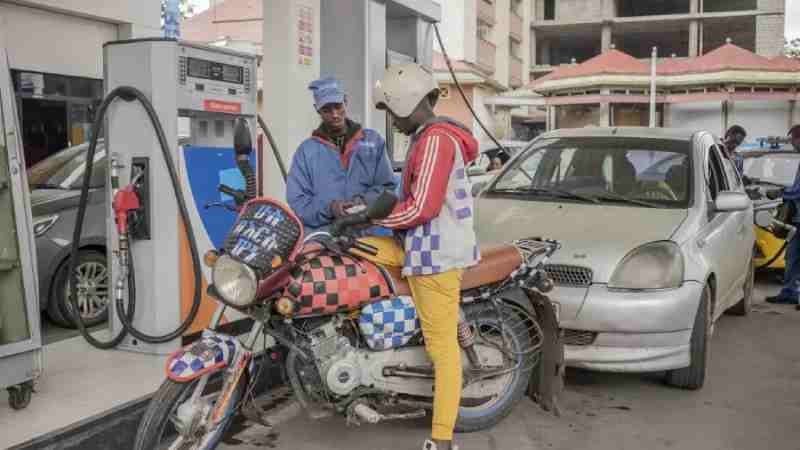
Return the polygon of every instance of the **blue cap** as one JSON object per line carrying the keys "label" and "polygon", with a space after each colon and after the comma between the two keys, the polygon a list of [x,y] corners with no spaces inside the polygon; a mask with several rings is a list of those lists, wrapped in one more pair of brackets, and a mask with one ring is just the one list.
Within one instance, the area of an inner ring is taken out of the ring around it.
{"label": "blue cap", "polygon": [[313,92],[315,107],[318,110],[329,104],[336,103],[344,103],[345,97],[345,93],[338,79],[332,77],[327,77],[314,81],[309,85],[309,89]]}

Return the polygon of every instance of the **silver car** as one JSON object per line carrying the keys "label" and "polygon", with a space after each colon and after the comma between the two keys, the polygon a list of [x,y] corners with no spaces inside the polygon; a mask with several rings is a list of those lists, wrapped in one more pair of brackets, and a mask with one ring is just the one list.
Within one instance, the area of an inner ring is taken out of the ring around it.
{"label": "silver car", "polygon": [[704,384],[709,339],[716,321],[725,310],[747,315],[752,297],[754,232],[752,206],[733,163],[724,157],[712,133],[648,128],[586,128],[575,130],[562,130],[542,135],[516,157],[486,186],[475,186],[474,192],[481,192],[477,201],[477,230],[482,245],[535,235],[562,240],[564,248],[554,256],[548,269],[557,286],[550,297],[559,303],[560,323],[565,333],[567,365],[603,371],[626,372],[667,371],[668,384],[695,390]]}

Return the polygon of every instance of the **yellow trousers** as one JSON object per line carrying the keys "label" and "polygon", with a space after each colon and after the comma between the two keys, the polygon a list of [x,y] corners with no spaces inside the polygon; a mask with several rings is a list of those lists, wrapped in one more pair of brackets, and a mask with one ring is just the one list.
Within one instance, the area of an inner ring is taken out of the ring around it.
{"label": "yellow trousers", "polygon": [[[461,285],[463,269],[457,269],[439,274],[407,277],[421,323],[426,349],[435,369],[435,382],[432,429],[432,440],[452,440],[461,398],[462,380],[461,352],[457,337]],[[402,268],[404,260],[404,251],[394,239],[387,237],[369,237],[361,240],[379,249],[377,256],[363,255],[378,265]]]}

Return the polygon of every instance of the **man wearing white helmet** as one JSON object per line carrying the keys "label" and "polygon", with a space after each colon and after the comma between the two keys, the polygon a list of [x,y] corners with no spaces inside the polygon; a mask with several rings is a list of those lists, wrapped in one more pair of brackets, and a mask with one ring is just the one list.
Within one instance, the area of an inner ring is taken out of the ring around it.
{"label": "man wearing white helmet", "polygon": [[465,167],[478,156],[478,144],[467,128],[452,120],[436,116],[433,111],[440,92],[432,74],[416,63],[390,67],[375,91],[376,108],[387,111],[398,129],[412,138],[403,173],[400,200],[390,216],[376,223],[392,230],[402,239],[402,244],[392,238],[369,238],[363,239],[379,249],[377,257],[372,258],[377,264],[402,268],[402,275],[408,279],[420,317],[426,348],[434,365],[435,377],[432,436],[425,444],[424,450],[453,450],[452,438],[460,403],[462,380],[461,352],[457,338],[461,285],[463,270],[478,263],[479,254],[473,223],[473,199]]}

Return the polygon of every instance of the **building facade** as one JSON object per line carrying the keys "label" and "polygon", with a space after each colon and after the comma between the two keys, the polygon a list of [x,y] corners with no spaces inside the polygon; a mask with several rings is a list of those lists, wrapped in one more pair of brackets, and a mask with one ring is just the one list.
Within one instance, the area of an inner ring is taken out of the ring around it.
{"label": "building facade", "polygon": [[[664,58],[656,64],[655,126],[707,130],[722,136],[731,125],[742,125],[748,132],[747,141],[753,143],[762,138],[785,135],[791,125],[800,123],[800,60],[779,56],[768,58],[729,42],[703,55],[692,58]],[[546,110],[548,129],[573,128],[592,126],[648,126],[650,122],[651,65],[612,47],[609,51],[579,64],[562,65],[551,73],[534,81],[530,87]]]}
{"label": "building facade", "polygon": [[[442,0],[442,20],[440,27],[445,48],[464,91],[480,119],[492,133],[503,139],[514,138],[514,122],[521,123],[528,119],[525,114],[518,116],[507,106],[494,104],[492,100],[504,92],[520,88],[528,84],[530,75],[530,26],[532,15],[531,0]],[[435,42],[434,47],[438,53],[434,59],[434,66],[443,94],[436,113],[451,116],[465,123],[482,142],[489,139],[478,125],[455,86],[439,45]]]}
{"label": "building facade", "polygon": [[612,46],[638,59],[648,58],[652,47],[658,47],[661,56],[696,57],[722,46],[729,37],[739,46],[754,53],[770,57],[779,55],[783,49],[784,39],[785,0],[532,0],[531,45],[532,76],[536,78],[545,75],[561,64],[580,63],[609,50]]}
{"label": "building facade", "polygon": [[103,96],[103,43],[114,40],[156,36],[161,35],[160,0],[28,0],[11,2],[0,1],[0,29],[5,36],[20,115],[27,166],[31,165],[64,148],[85,142],[92,134],[93,113]]}

